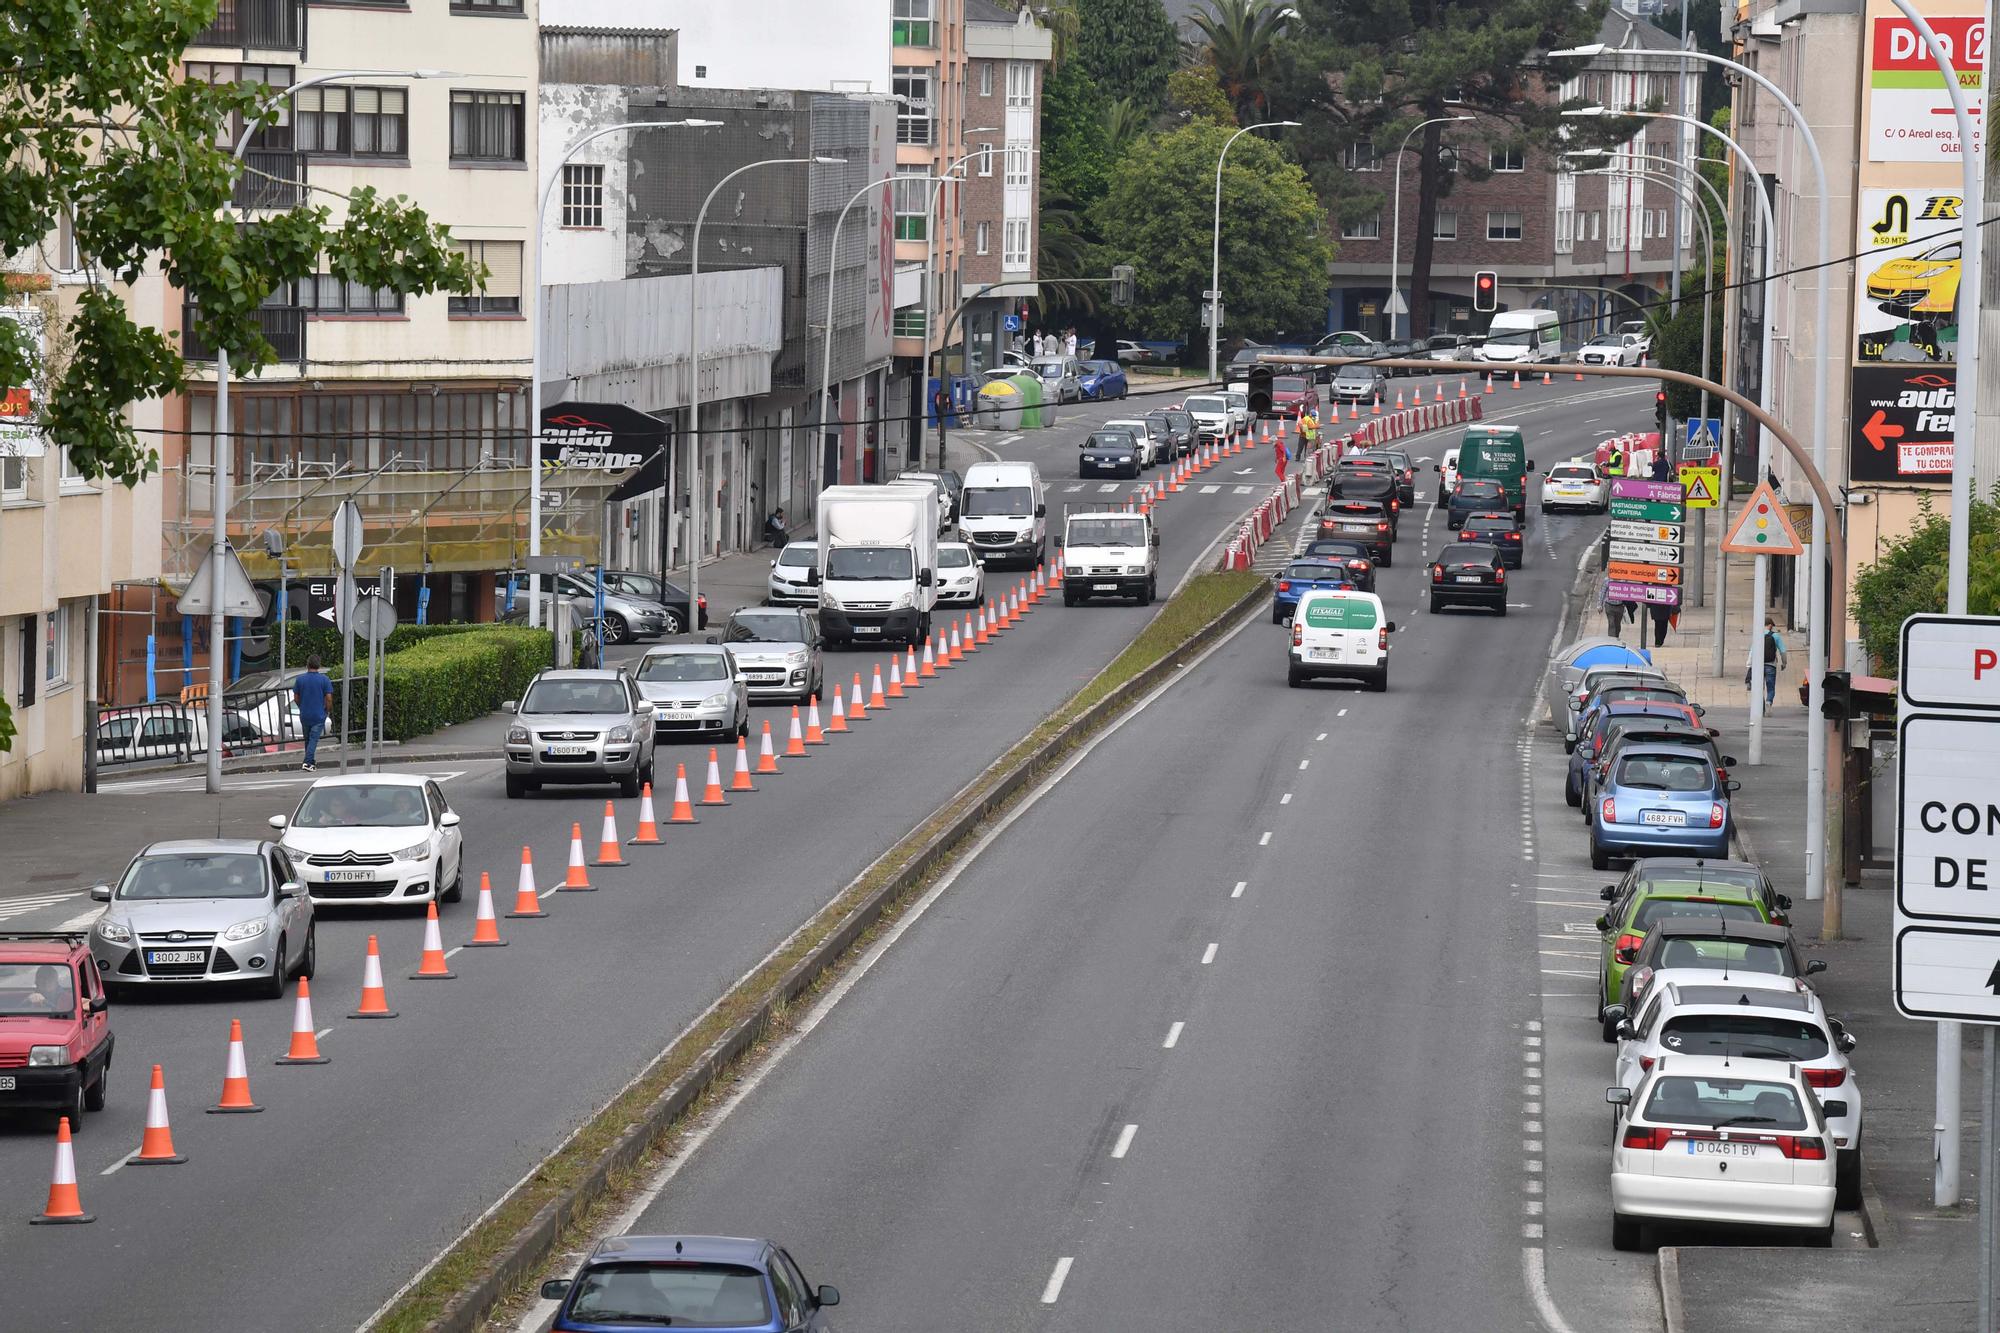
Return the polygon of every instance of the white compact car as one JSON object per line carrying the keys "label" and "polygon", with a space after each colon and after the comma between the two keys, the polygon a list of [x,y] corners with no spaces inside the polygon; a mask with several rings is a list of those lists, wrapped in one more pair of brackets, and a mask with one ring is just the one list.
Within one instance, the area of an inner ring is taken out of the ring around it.
{"label": "white compact car", "polygon": [[1567,509],[1588,513],[1604,512],[1608,507],[1607,482],[1593,464],[1574,461],[1557,465],[1544,475],[1541,489],[1540,506],[1545,514]]}
{"label": "white compact car", "polygon": [[420,905],[434,901],[455,902],[461,897],[463,873],[460,817],[448,807],[437,782],[419,774],[375,774],[320,777],[309,787],[291,816],[275,815],[268,820],[315,905],[372,902]]}
{"label": "white compact car", "polygon": [[1459,478],[1459,461],[1460,451],[1456,446],[1445,451],[1441,462],[1434,464],[1434,469],[1439,475],[1439,484],[1436,501],[1439,506],[1447,505],[1451,492],[1456,488]]}
{"label": "white compact car", "polygon": [[1646,1224],[1653,1221],[1761,1226],[1801,1230],[1813,1247],[1830,1247],[1836,1194],[1834,1136],[1815,1093],[1798,1065],[1780,1061],[1669,1054],[1659,1057],[1634,1088],[1619,1084],[1606,1089],[1606,1100],[1616,1108],[1611,1173],[1614,1248],[1628,1251],[1642,1246]]}
{"label": "white compact car", "polygon": [[1150,467],[1164,460],[1164,450],[1172,446],[1164,435],[1142,418],[1116,418],[1103,423],[1106,428],[1125,428],[1131,430],[1138,439],[1141,446],[1141,468]]}
{"label": "white compact car", "polygon": [[968,544],[960,542],[941,542],[938,546],[938,605],[971,606],[984,601],[983,566]]}
{"label": "white compact car", "polygon": [[1377,691],[1387,690],[1390,641],[1396,623],[1385,618],[1381,599],[1373,593],[1342,590],[1317,590],[1304,593],[1294,613],[1288,659],[1287,684],[1295,688],[1317,678],[1360,679]]}
{"label": "white compact car", "polygon": [[817,605],[819,587],[812,577],[818,566],[818,543],[811,541],[797,541],[786,544],[771,565],[767,583],[767,601],[774,605]]}
{"label": "white compact car", "polygon": [[1224,391],[1221,395],[1228,406],[1233,424],[1237,430],[1248,429],[1252,419],[1246,386],[1232,386]]}
{"label": "white compact car", "polygon": [[1581,364],[1611,366],[1637,366],[1643,357],[1643,339],[1631,333],[1608,333],[1596,336],[1579,349],[1578,360]]}

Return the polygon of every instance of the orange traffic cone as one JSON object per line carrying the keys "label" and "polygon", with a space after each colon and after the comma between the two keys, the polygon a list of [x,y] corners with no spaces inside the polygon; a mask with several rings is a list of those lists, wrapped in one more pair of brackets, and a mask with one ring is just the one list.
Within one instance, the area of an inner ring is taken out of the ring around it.
{"label": "orange traffic cone", "polygon": [[1445,400],[1445,395],[1442,383],[1440,380],[1435,387],[1434,401],[1441,402]]}
{"label": "orange traffic cone", "polygon": [[954,662],[959,661],[977,650],[977,645],[974,638],[974,616],[969,613],[963,618],[962,637],[958,627],[954,626],[953,649]]}
{"label": "orange traffic cone", "polygon": [[1542,383],[1546,386],[1552,384],[1551,372],[1545,370]]}
{"label": "orange traffic cone", "polygon": [[378,938],[371,934],[368,938],[361,1000],[359,1008],[347,1016],[351,1019],[391,1019],[397,1014],[388,1008],[380,961]]}
{"label": "orange traffic cone", "polygon": [[777,762],[772,740],[770,725],[768,721],[764,721],[762,725],[759,754],[755,769],[758,775],[777,774],[781,771]]}
{"label": "orange traffic cone", "polygon": [[573,822],[566,876],[564,882],[559,888],[563,891],[591,891],[593,887],[588,881],[581,838],[580,823]]}
{"label": "orange traffic cone", "polygon": [[1465,379],[1462,376],[1458,387],[1458,398],[1463,399],[1469,396],[1467,391]]}
{"label": "orange traffic cone", "polygon": [[1403,391],[1399,388],[1397,393],[1397,397],[1395,410],[1400,411],[1404,410],[1406,405]]}
{"label": "orange traffic cone", "polygon": [[1492,373],[1488,372],[1485,378],[1484,393],[1489,396],[1495,392],[1493,382]]}
{"label": "orange traffic cone", "polygon": [[982,605],[978,610],[975,622],[975,632],[967,647],[968,652],[977,651],[978,646],[990,642],[990,630],[986,607]]}
{"label": "orange traffic cone", "polygon": [[786,759],[808,757],[798,706],[792,705],[789,729],[785,752]]}
{"label": "orange traffic cone", "polygon": [[850,730],[847,722],[843,700],[843,692],[836,682],[831,698],[832,702],[829,720],[826,730],[826,734],[845,733]]}
{"label": "orange traffic cone", "polygon": [[1357,399],[1350,404],[1350,415],[1349,420],[1358,420],[1359,416],[1359,404]]}
{"label": "orange traffic cone", "polygon": [[[906,647],[905,657],[900,676],[900,685],[906,691],[920,687],[918,656],[914,646]],[[891,684],[892,688],[899,684],[896,674],[892,671]]]}
{"label": "orange traffic cone", "polygon": [[868,705],[871,710],[880,710],[888,707],[881,668],[878,662],[873,668]]}
{"label": "orange traffic cone", "polygon": [[239,1020],[232,1018],[222,1095],[217,1105],[207,1109],[210,1114],[244,1114],[261,1112],[263,1108],[253,1102],[250,1095],[241,1024]]}
{"label": "orange traffic cone", "polygon": [[[805,743],[809,746],[828,744],[821,723],[818,711],[818,694],[812,694],[809,698]],[[836,701],[839,695],[836,689]]]}
{"label": "orange traffic cone", "polygon": [[712,746],[709,751],[707,773],[701,805],[706,806],[723,806],[729,803],[725,797],[721,780],[717,750]]}
{"label": "orange traffic cone", "polygon": [[1574,378],[1575,382],[1583,382],[1586,378],[1582,370],[1579,368],[1574,374]]}
{"label": "orange traffic cone", "polygon": [[1513,374],[1512,388],[1517,389],[1521,387],[1520,373],[1517,369]]}
{"label": "orange traffic cone", "polygon": [[1371,413],[1371,415],[1379,417],[1382,412],[1381,396],[1379,391],[1375,394]]}
{"label": "orange traffic cone", "polygon": [[851,692],[848,707],[849,722],[866,721],[868,706],[863,696],[860,672],[853,673]]}
{"label": "orange traffic cone", "polygon": [[657,825],[650,782],[642,785],[641,804],[637,832],[630,845],[657,845],[661,843]]}
{"label": "orange traffic cone", "polygon": [[294,1008],[294,1018],[290,1044],[286,1054],[275,1061],[277,1065],[313,1064],[331,1063],[319,1050],[311,1006],[308,978],[299,977]]}
{"label": "orange traffic cone", "polygon": [[129,1164],[181,1164],[187,1161],[186,1157],[176,1152],[172,1140],[165,1097],[162,1065],[154,1064],[152,1070],[145,1124],[140,1148],[135,1155],[127,1159]]}
{"label": "orange traffic cone", "polygon": [[677,763],[674,799],[668,823],[673,824],[694,824],[698,822],[691,801],[684,763]]}
{"label": "orange traffic cone", "polygon": [[752,780],[748,756],[746,738],[739,736],[736,743],[733,772],[729,790],[740,792],[753,792],[757,790]]}
{"label": "orange traffic cone", "polygon": [[497,922],[489,876],[482,870],[476,909],[474,935],[465,947],[503,947],[508,943],[499,937]]}
{"label": "orange traffic cone", "polygon": [[601,829],[599,852],[593,864],[598,867],[627,865],[620,851],[620,841],[616,825],[613,801],[606,800]]}
{"label": "orange traffic cone", "polygon": [[937,663],[933,648],[933,638],[927,637],[924,642],[923,652],[919,668],[919,677],[930,678],[935,678],[937,669]]}
{"label": "orange traffic cone", "polygon": [[92,1223],[97,1219],[83,1211],[78,1190],[70,1124],[66,1116],[59,1120],[54,1170],[44,1212],[30,1219],[32,1225]]}
{"label": "orange traffic cone", "polygon": [[548,915],[539,905],[540,897],[533,871],[530,847],[523,846],[515,905],[508,915],[510,919],[541,917]]}
{"label": "orange traffic cone", "polygon": [[423,947],[418,971],[409,974],[411,979],[452,979],[457,975],[449,969],[443,949],[436,903],[432,902],[427,907]]}

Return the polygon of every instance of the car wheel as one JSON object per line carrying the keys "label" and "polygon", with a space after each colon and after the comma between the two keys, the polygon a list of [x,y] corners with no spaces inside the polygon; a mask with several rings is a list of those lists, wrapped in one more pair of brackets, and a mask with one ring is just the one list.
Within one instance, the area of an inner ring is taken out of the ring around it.
{"label": "car wheel", "polygon": [[510,773],[505,779],[505,794],[508,799],[519,799],[525,794],[527,789],[524,781]]}
{"label": "car wheel", "polygon": [[1287,677],[1287,683],[1289,687],[1296,688],[1302,685],[1305,679],[1301,672],[1294,666],[1288,666]]}
{"label": "car wheel", "polygon": [[1393,566],[1393,550],[1386,547],[1378,564],[1383,568],[1388,568]]}
{"label": "car wheel", "polygon": [[1836,1208],[1848,1210],[1858,1209],[1861,1205],[1861,1149],[1857,1148],[1838,1151],[1836,1171]]}
{"label": "car wheel", "polygon": [[[442,891],[441,900],[447,903],[455,903],[462,900],[464,867],[463,869],[462,855],[459,864],[455,871],[451,884]],[[440,860],[440,876],[442,862]]]}
{"label": "car wheel", "polygon": [[284,961],[288,952],[287,938],[280,935],[273,961],[271,975],[258,981],[254,990],[260,999],[279,999],[283,997],[287,981]]}
{"label": "car wheel", "polygon": [[95,1079],[83,1091],[83,1107],[90,1112],[101,1112],[105,1108],[108,1092],[108,1077],[111,1060],[107,1058],[99,1068]]}
{"label": "car wheel", "polygon": [[1157,599],[1157,592],[1156,576],[1149,576],[1145,584],[1140,602],[1141,606],[1149,606]]}
{"label": "car wheel", "polygon": [[1385,666],[1370,682],[1371,689],[1375,692],[1387,692],[1389,685],[1389,674]]}
{"label": "car wheel", "polygon": [[307,942],[296,973],[297,977],[310,981],[314,977],[316,970],[316,924],[308,928]]}
{"label": "car wheel", "polygon": [[1613,1213],[1612,1242],[1614,1249],[1621,1251],[1633,1251],[1642,1248],[1644,1225],[1639,1219]]}
{"label": "car wheel", "polygon": [[1065,586],[1063,593],[1063,604],[1067,607],[1074,607],[1077,603],[1077,597]]}
{"label": "car wheel", "polygon": [[77,1087],[57,1109],[55,1114],[68,1118],[72,1132],[80,1132],[83,1125],[83,1117],[85,1102],[85,1091],[81,1083]]}
{"label": "car wheel", "polygon": [[603,631],[603,641],[608,645],[622,644],[630,641],[631,637],[630,627],[622,617],[615,613],[607,613]]}
{"label": "car wheel", "polygon": [[633,772],[618,779],[619,794],[626,799],[633,799],[639,796],[640,792],[641,778],[639,768],[635,765]]}
{"label": "car wheel", "polygon": [[1581,806],[1582,802],[1581,792],[1573,781],[1565,779],[1564,796],[1566,804],[1574,808]]}
{"label": "car wheel", "polygon": [[1504,600],[1497,604],[1496,610],[1499,616],[1504,617],[1508,614],[1508,606]]}
{"label": "car wheel", "polygon": [[1593,839],[1590,848],[1590,861],[1593,869],[1602,871],[1610,868],[1610,858],[1599,844]]}
{"label": "car wheel", "polygon": [[684,622],[681,613],[673,608],[667,608],[663,620],[663,635],[670,636],[683,632]]}
{"label": "car wheel", "polygon": [[1274,606],[1272,614],[1272,623],[1278,625],[1284,624],[1285,618],[1280,608]]}

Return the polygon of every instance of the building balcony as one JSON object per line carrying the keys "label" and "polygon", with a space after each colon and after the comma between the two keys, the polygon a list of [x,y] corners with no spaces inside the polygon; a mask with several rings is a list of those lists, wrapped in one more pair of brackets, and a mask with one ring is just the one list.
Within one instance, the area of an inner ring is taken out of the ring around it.
{"label": "building balcony", "polygon": [[287,210],[297,206],[302,198],[307,162],[304,153],[279,149],[250,149],[244,156],[244,170],[235,183],[231,205],[240,210]]}
{"label": "building balcony", "polygon": [[[263,335],[271,344],[281,361],[303,363],[306,358],[306,313],[297,306],[267,306],[259,308],[259,321]],[[203,342],[193,328],[197,310],[193,302],[184,302],[182,352],[185,359],[192,362],[213,362],[216,358],[215,350]]]}
{"label": "building balcony", "polygon": [[245,51],[285,51],[304,56],[306,29],[305,5],[297,0],[219,0],[216,18],[194,37],[191,46],[233,48]]}

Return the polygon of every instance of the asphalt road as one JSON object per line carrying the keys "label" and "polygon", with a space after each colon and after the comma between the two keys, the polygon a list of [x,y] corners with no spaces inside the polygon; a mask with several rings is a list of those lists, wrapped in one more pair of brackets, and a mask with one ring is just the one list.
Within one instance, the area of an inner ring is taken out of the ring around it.
{"label": "asphalt road", "polygon": [[[225,997],[138,1001],[117,1006],[118,1059],[110,1110],[87,1118],[76,1152],[92,1227],[27,1230],[0,1251],[0,1275],[11,1278],[8,1321],[39,1328],[190,1326],[238,1321],[254,1303],[260,1326],[351,1329],[640,1068],[660,1047],[893,840],[971,778],[1116,653],[1149,617],[1142,608],[1045,604],[995,646],[725,810],[704,810],[699,828],[665,830],[668,844],[625,870],[594,872],[601,893],[552,897],[547,921],[501,923],[510,948],[456,955],[456,981],[412,982],[422,923],[408,916],[366,911],[323,916],[315,1003],[330,1066],[274,1069],[289,1026],[290,1004]],[[491,870],[504,912],[524,840],[532,846],[543,886],[559,882],[572,819],[592,845],[605,791],[506,802],[492,761],[463,763],[444,789],[464,819],[469,868]],[[1249,773],[1268,761],[1275,717],[1308,703],[1277,688],[1277,711],[1249,709],[1225,687],[1173,712],[1244,717],[1243,740],[1202,726],[1207,741],[1170,769],[1145,762],[1102,791],[1105,803],[1139,792],[1159,810],[1229,809],[1242,782],[1211,788],[1205,769],[1220,764]],[[1163,583],[1176,578],[1247,505],[1269,482],[1268,454],[1256,454],[1242,478],[1211,472],[1164,508]],[[0,1127],[0,1188],[25,1218],[46,1191],[51,1146],[46,1124],[26,1117]],[[1613,426],[1609,400],[1561,386],[1519,393],[1520,411],[1582,450]],[[176,1142],[190,1164],[162,1171],[119,1167],[141,1136],[145,1070],[165,1064]],[[1392,704],[1423,691],[1425,640],[1535,640],[1529,628],[1443,618],[1412,628]],[[1069,414],[1058,429],[1022,440],[990,439],[1001,454],[1042,459],[1055,513],[1066,483],[1058,466],[1091,422],[1125,410],[1112,405]],[[204,1117],[219,1088],[229,1018],[244,1018],[259,1116]],[[363,939],[381,933],[394,1022],[356,1025],[340,1019],[358,995]],[[266,814],[290,808],[298,781],[279,779],[230,800],[224,831],[255,833]],[[1174,877],[1174,859],[1125,844],[1103,856],[1091,861],[1106,883],[1143,883],[1138,866]],[[121,801],[160,809],[176,792],[100,796],[108,842],[119,839]],[[471,901],[445,911],[448,948],[470,934]],[[15,917],[9,928],[45,926],[74,904]],[[866,673],[875,659],[850,653],[830,661]],[[1217,1011],[1212,1030],[1227,1031],[1245,1016]],[[48,1273],[91,1274],[91,1281],[47,1282]],[[1325,1079],[1309,1067],[1299,1086]]]}

